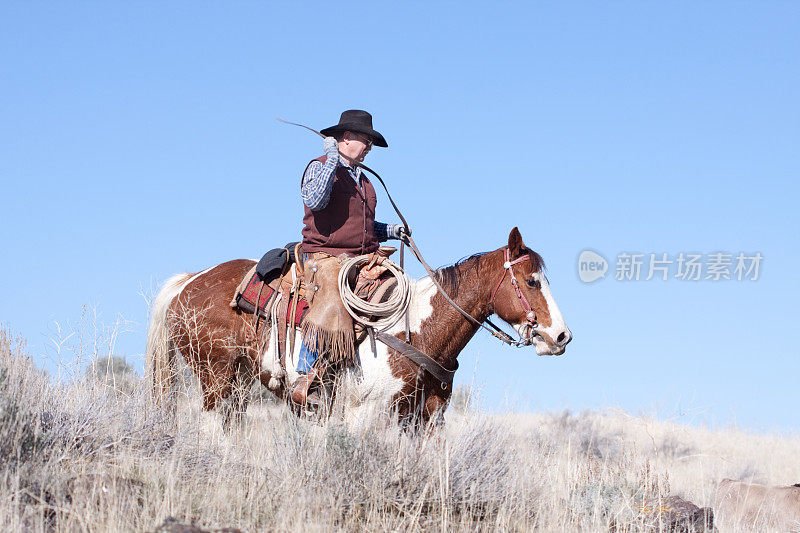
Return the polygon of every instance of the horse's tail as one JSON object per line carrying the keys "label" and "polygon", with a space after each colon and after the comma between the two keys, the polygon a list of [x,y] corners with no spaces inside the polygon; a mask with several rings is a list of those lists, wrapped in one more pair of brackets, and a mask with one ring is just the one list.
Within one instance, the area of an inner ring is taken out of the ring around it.
{"label": "horse's tail", "polygon": [[151,377],[153,398],[155,405],[162,408],[170,415],[174,415],[177,405],[174,391],[177,373],[176,348],[173,340],[168,318],[171,303],[184,287],[186,281],[192,278],[191,274],[186,273],[175,275],[166,281],[156,297],[152,310],[146,346],[146,359],[147,369]]}

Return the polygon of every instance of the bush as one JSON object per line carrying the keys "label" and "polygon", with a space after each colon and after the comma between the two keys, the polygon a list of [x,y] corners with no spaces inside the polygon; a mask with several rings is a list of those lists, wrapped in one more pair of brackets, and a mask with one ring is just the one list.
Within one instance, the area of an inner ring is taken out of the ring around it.
{"label": "bush", "polygon": [[136,387],[140,385],[141,377],[137,374],[132,366],[128,364],[124,357],[116,356],[107,356],[98,358],[87,367],[85,374],[86,378],[111,388],[116,391],[123,394],[132,394]]}
{"label": "bush", "polygon": [[[648,501],[666,496],[674,483],[683,491],[696,491],[698,505],[707,505],[716,481],[736,464],[756,466],[768,477],[773,457],[792,457],[798,440],[772,438],[766,446],[754,436],[698,433],[694,440],[683,442],[691,431],[664,424],[665,431],[654,431],[652,421],[594,413],[486,415],[458,399],[470,396],[460,389],[441,429],[417,434],[405,433],[381,414],[351,420],[336,416],[322,422],[299,420],[283,406],[269,402],[251,404],[243,425],[223,434],[219,415],[202,413],[197,389],[182,392],[176,430],[149,409],[149,390],[122,358],[99,358],[81,378],[65,383],[53,383],[35,367],[20,345],[0,331],[0,520],[6,530],[59,531],[153,530],[169,516],[205,529],[236,527],[246,531],[261,530],[544,530],[553,531],[646,530],[640,508]],[[780,463],[782,476],[800,472],[794,460]],[[120,381],[134,384],[130,390],[121,394]],[[698,459],[685,455],[688,450],[698,449]],[[766,460],[752,453],[768,449]]]}

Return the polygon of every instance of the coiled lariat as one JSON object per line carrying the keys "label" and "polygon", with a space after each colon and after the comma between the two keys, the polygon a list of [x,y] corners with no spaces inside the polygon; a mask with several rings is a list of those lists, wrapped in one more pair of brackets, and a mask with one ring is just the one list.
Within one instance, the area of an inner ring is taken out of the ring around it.
{"label": "coiled lariat", "polygon": [[395,263],[388,259],[384,259],[380,266],[386,267],[397,280],[397,285],[387,300],[382,302],[368,302],[357,296],[350,286],[349,282],[351,271],[356,271],[372,258],[372,254],[366,254],[347,259],[343,262],[338,276],[339,290],[345,308],[355,321],[365,326],[372,327],[379,331],[385,331],[399,321],[406,312],[410,301],[410,283],[404,271]]}

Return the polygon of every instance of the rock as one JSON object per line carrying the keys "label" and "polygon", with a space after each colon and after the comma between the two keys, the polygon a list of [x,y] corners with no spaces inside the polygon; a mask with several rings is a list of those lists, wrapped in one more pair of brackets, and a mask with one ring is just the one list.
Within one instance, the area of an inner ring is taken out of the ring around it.
{"label": "rock", "polygon": [[662,500],[652,500],[640,508],[644,520],[646,531],[661,531],[675,533],[707,532],[715,531],[713,512],[711,508],[701,508],[693,503],[678,496],[674,495]]}

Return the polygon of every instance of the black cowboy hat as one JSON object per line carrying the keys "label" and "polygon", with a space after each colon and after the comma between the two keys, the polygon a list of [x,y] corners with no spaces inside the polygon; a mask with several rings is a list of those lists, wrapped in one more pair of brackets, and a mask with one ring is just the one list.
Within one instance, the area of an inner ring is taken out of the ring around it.
{"label": "black cowboy hat", "polygon": [[382,147],[388,147],[387,142],[381,134],[373,129],[372,124],[372,117],[370,113],[362,110],[347,110],[342,113],[338,124],[322,130],[321,133],[326,136],[335,136],[335,134],[348,131],[365,134],[372,138],[374,145]]}

